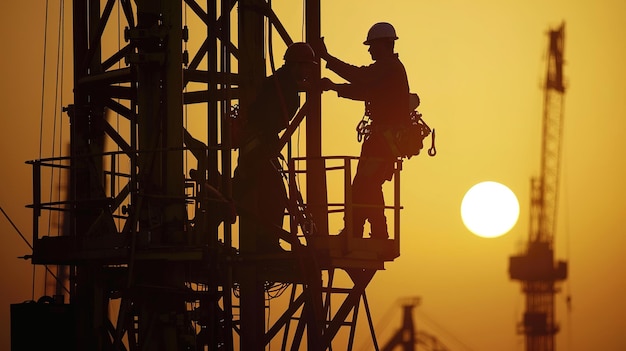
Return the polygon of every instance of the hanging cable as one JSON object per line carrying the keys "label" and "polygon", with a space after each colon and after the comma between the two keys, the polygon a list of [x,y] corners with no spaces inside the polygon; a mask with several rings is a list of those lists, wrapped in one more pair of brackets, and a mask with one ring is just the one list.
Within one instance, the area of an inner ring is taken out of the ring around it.
{"label": "hanging cable", "polygon": [[44,31],[43,59],[42,78],[41,98],[40,117],[40,135],[39,140],[40,138],[39,151],[39,158],[42,158],[43,123],[44,107],[45,100],[44,99],[46,68],[47,37],[48,15],[49,2],[50,1],[46,0],[45,10]]}
{"label": "hanging cable", "polygon": [[[52,129],[51,146],[51,156],[55,158],[56,152],[56,144],[58,113],[59,101],[62,105],[63,76],[64,40],[64,0],[60,0],[59,4],[57,52],[57,57],[55,75],[55,87],[53,107]],[[55,172],[56,168],[54,166],[51,170],[49,193],[49,197],[50,201],[54,201],[54,187],[55,176],[59,175],[58,188],[58,200],[60,200],[61,194],[61,186],[60,171]],[[48,275],[49,269],[47,269],[44,278],[43,296],[47,296],[47,287]],[[53,225],[52,221],[53,217],[52,213],[48,213],[48,231],[50,234]],[[58,211],[56,219],[57,230],[59,230],[61,225],[60,214]],[[62,142],[62,129],[59,122],[60,131],[58,140],[61,145]],[[63,148],[59,147],[60,151]]]}
{"label": "hanging cable", "polygon": [[[273,33],[272,28],[273,26],[271,21],[268,16],[267,18],[266,16],[266,21],[268,28],[268,52],[272,74],[276,71],[274,59],[273,44]],[[271,12],[272,10],[272,4],[271,0],[268,0],[268,5]]]}
{"label": "hanging cable", "polygon": [[306,15],[306,0],[303,0],[302,3],[302,19],[301,24],[302,22],[301,31],[301,41],[303,41],[304,43],[306,36],[306,22],[307,24]]}
{"label": "hanging cable", "polygon": [[[55,157],[56,150],[55,139],[57,131],[57,125],[59,100],[62,104],[63,93],[62,95],[63,85],[63,73],[64,29],[63,25],[64,19],[64,0],[61,0],[59,4],[59,16],[58,20],[59,25],[57,34],[58,34],[56,75],[55,84],[54,107],[53,111],[51,153],[51,157]],[[53,167],[51,171],[49,197],[50,201],[53,201],[53,194],[55,174],[56,167]],[[59,122],[60,129],[59,142],[59,150],[62,150],[62,129]],[[48,230],[52,229],[52,216],[48,214]],[[58,195],[60,201],[62,181],[59,178],[58,187]],[[57,214],[57,225],[59,222],[60,210]]]}
{"label": "hanging cable", "polygon": [[[62,29],[60,30],[61,36],[61,50],[60,63],[61,67],[60,72],[60,101],[62,107],[64,98],[64,93],[63,88],[64,84],[65,50],[65,26],[64,17],[65,11],[64,0],[61,0],[61,14],[60,18]],[[63,152],[63,122],[61,118],[59,121],[59,147],[58,151],[60,157]],[[61,171],[60,167],[58,171],[59,179],[58,190],[59,198],[60,200],[62,187],[61,175]],[[57,222],[59,226],[62,226],[62,222],[60,220],[61,212],[57,213]],[[56,118],[56,111],[55,113],[55,120]],[[54,156],[54,150],[53,153]]]}
{"label": "hanging cable", "polygon": [[[47,47],[47,37],[48,17],[49,1],[46,1],[45,9],[44,32],[43,62],[42,75],[41,105],[40,114],[40,122],[39,145],[39,159],[43,158],[42,157],[43,147],[43,128],[44,118],[45,96],[45,87],[46,69]],[[35,267],[33,264],[32,277],[32,284],[31,288],[32,292],[32,296],[31,299],[34,300],[34,292],[35,288],[36,272]]]}

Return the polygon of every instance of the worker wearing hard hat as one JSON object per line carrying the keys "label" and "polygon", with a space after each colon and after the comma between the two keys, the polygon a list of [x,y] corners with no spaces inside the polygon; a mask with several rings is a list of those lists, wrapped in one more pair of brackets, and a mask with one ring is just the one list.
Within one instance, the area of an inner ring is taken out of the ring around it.
{"label": "worker wearing hard hat", "polygon": [[371,120],[370,133],[363,143],[357,171],[352,183],[352,201],[353,205],[352,236],[362,237],[364,224],[367,219],[371,226],[371,238],[388,239],[386,219],[384,212],[384,199],[382,188],[384,182],[392,179],[395,157],[384,134],[385,129],[405,124],[408,118],[407,109],[409,105],[409,86],[405,69],[394,49],[394,44],[398,37],[393,26],[385,22],[379,22],[371,27],[364,42],[369,47],[368,51],[375,62],[367,66],[358,67],[344,62],[328,53],[323,37],[317,44],[320,57],[326,61],[326,67],[345,79],[349,83],[337,84],[326,78],[322,79],[322,89],[336,91],[338,96],[356,100],[365,101],[367,112]]}
{"label": "worker wearing hard hat", "polygon": [[[275,166],[279,163],[280,147],[278,134],[286,128],[300,106],[299,92],[303,89],[314,65],[316,65],[314,51],[307,43],[294,43],[288,47],[284,56],[285,63],[271,75],[263,80],[256,97],[243,113],[247,122],[242,134],[243,141],[239,150],[238,165],[234,173],[233,189],[242,222],[247,220],[246,230],[241,231],[239,236],[255,235],[255,240],[247,240],[247,242],[256,242],[255,251],[272,252],[281,252],[278,235],[267,227],[282,227],[284,214],[287,203],[287,195],[281,175]],[[243,244],[240,249],[248,251]]]}

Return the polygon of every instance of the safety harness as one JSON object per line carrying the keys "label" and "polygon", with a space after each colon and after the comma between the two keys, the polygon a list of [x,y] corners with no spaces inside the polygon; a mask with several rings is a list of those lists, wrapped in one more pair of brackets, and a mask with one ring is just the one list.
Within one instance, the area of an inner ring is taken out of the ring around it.
{"label": "safety harness", "polygon": [[405,125],[385,126],[381,126],[374,124],[371,117],[370,102],[366,100],[365,105],[365,109],[363,117],[356,127],[358,143],[367,140],[373,132],[382,134],[396,157],[409,158],[413,156],[418,155],[423,147],[423,140],[431,134],[431,145],[428,151],[428,155],[432,157],[436,155],[435,136],[435,130],[430,128],[422,118],[422,114],[415,109],[409,112],[409,123]]}

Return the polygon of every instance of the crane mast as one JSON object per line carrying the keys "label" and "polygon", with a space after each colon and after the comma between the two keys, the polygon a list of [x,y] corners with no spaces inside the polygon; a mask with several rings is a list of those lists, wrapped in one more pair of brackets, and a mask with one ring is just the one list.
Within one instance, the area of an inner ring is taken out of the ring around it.
{"label": "crane mast", "polygon": [[557,283],[567,278],[567,262],[554,260],[554,235],[555,231],[559,182],[560,154],[563,117],[563,100],[565,91],[563,76],[564,23],[556,29],[551,29],[548,34],[549,42],[547,57],[547,69],[544,87],[544,101],[540,177],[531,179],[531,199],[529,237],[525,252],[520,255],[510,257],[509,272],[511,279],[521,281],[522,290],[526,297],[526,308],[518,331],[525,335],[526,351],[555,351],[555,335],[560,331],[555,316],[554,296],[558,292]]}

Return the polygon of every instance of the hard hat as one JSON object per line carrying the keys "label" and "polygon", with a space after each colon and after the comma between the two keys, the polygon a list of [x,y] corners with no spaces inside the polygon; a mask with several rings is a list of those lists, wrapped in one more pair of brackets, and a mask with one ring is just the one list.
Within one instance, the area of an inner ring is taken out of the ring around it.
{"label": "hard hat", "polygon": [[287,62],[295,62],[316,63],[315,58],[315,54],[312,48],[308,43],[301,42],[297,42],[290,45],[287,49],[284,56],[284,60]]}
{"label": "hard hat", "polygon": [[366,41],[364,41],[364,45],[370,45],[373,40],[381,39],[385,39],[394,40],[398,39],[394,27],[390,23],[384,22],[380,22],[375,24],[370,28],[368,32]]}

